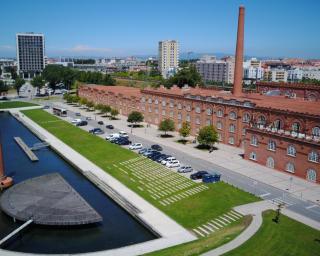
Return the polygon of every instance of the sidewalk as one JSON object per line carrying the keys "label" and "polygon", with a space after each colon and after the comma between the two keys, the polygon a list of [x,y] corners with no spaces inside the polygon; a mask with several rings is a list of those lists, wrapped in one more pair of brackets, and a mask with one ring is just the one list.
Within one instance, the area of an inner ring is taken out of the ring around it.
{"label": "sidewalk", "polygon": [[[159,135],[160,133],[155,125],[150,125],[147,128],[144,122],[144,128],[133,128],[133,134],[139,137],[147,139],[155,143],[162,144],[183,152],[197,158],[202,159],[248,177],[252,179],[272,186],[281,190],[286,193],[290,193],[299,199],[308,200],[318,204],[320,204],[320,184],[312,183],[297,177],[275,170],[262,166],[250,161],[242,159],[240,155],[244,150],[223,144],[218,144],[215,146],[219,149],[210,153],[203,151],[194,148],[194,144],[183,145],[174,141],[179,138],[178,132],[172,133],[175,137],[171,138],[161,138]],[[94,119],[106,121],[108,124],[112,124],[116,127],[127,132],[129,134],[131,133],[131,129],[126,121],[127,117],[123,116],[119,116],[119,120],[109,120],[98,115],[95,115],[94,112],[87,112],[78,107],[74,107],[60,102],[56,104],[63,105],[64,108],[69,109],[73,111],[80,112],[85,116],[90,116]],[[289,180],[292,176],[292,181]]]}

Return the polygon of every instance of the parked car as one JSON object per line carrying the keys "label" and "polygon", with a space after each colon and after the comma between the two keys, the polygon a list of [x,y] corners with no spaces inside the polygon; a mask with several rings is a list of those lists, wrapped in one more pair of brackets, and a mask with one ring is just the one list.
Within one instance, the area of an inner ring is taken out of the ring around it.
{"label": "parked car", "polygon": [[207,171],[199,171],[195,173],[190,175],[190,178],[194,180],[201,179],[202,179],[202,178],[205,174],[209,174],[208,173]]}
{"label": "parked car", "polygon": [[163,150],[161,146],[157,144],[155,144],[151,146],[151,149],[158,151],[162,151]]}
{"label": "parked car", "polygon": [[50,109],[50,106],[46,105],[42,108],[45,109]]}
{"label": "parked car", "polygon": [[154,154],[152,153],[156,151],[153,151],[155,150],[149,149],[144,153],[142,154],[147,157],[149,155]]}
{"label": "parked car", "polygon": [[75,112],[75,116],[81,116],[81,113],[77,112],[76,114]]}
{"label": "parked car", "polygon": [[108,140],[111,140],[117,138],[119,138],[121,136],[117,133],[114,133],[110,134],[105,137],[107,141]]}
{"label": "parked car", "polygon": [[176,160],[176,158],[171,156],[168,157],[161,161],[161,164],[166,165],[166,163],[171,161]]}
{"label": "parked car", "polygon": [[134,150],[142,149],[143,147],[144,146],[140,143],[136,143],[132,144],[129,148],[129,149]]}
{"label": "parked car", "polygon": [[106,128],[109,129],[114,129],[114,126],[112,125],[106,125]]}
{"label": "parked car", "polygon": [[219,182],[221,177],[221,174],[214,173],[212,174],[207,174],[203,175],[202,180],[202,182],[206,183],[210,183]]}
{"label": "parked car", "polygon": [[119,133],[120,137],[124,137],[128,138],[129,137],[127,133],[123,131],[119,131]]}
{"label": "parked car", "polygon": [[143,148],[138,151],[139,154],[143,154],[149,150],[148,148]]}
{"label": "parked car", "polygon": [[164,160],[169,157],[169,155],[163,154],[161,155],[160,155],[158,159],[156,161],[159,163],[161,163],[162,160]]}
{"label": "parked car", "polygon": [[132,142],[129,140],[125,138],[124,139],[120,138],[121,139],[116,140],[116,144],[121,145],[130,145]]}
{"label": "parked car", "polygon": [[76,124],[82,121],[81,119],[73,119],[71,122],[71,123]]}
{"label": "parked car", "polygon": [[86,121],[81,121],[77,123],[76,122],[76,126],[85,126],[89,123]]}
{"label": "parked car", "polygon": [[173,161],[169,161],[166,163],[166,167],[172,168],[177,167],[181,166],[180,165],[180,162],[177,160],[171,160]]}
{"label": "parked car", "polygon": [[150,154],[146,156],[151,159],[152,159],[152,158],[157,156],[161,154],[160,152],[156,151],[155,151]]}
{"label": "parked car", "polygon": [[96,134],[94,135],[99,135],[104,134],[104,131],[102,129],[98,128],[94,128],[90,130],[89,129],[89,133]]}
{"label": "parked car", "polygon": [[103,125],[105,123],[102,121],[98,121],[99,126],[100,125]]}
{"label": "parked car", "polygon": [[194,171],[192,170],[194,169],[190,166],[181,166],[178,170],[179,173],[186,173]]}

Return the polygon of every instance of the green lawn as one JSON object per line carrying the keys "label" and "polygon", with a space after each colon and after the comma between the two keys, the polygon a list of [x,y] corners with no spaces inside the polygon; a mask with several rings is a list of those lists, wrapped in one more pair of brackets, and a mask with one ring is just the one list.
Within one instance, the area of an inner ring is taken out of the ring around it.
{"label": "green lawn", "polygon": [[[89,133],[42,110],[28,110],[22,112],[27,116],[74,149],[120,181],[128,187],[160,209],[186,228],[192,229],[229,211],[234,206],[253,202],[259,199],[247,193],[222,182],[215,184],[204,185],[200,183],[195,183],[184,177],[148,159],[141,157],[135,153]],[[166,205],[159,203],[175,198],[176,201]],[[183,197],[178,201],[176,196]],[[191,193],[189,196],[185,193]]]}
{"label": "green lawn", "polygon": [[237,236],[250,224],[251,220],[251,216],[247,216],[225,228],[216,232],[205,238],[202,238],[195,241],[172,247],[168,248],[158,251],[147,254],[144,256],[188,256],[199,255],[206,252],[218,247],[232,240]]}
{"label": "green lawn", "polygon": [[252,255],[267,256],[320,256],[320,232],[305,225],[289,218],[281,214],[280,221],[277,225],[272,219],[276,213],[272,211],[268,211],[263,214],[263,222],[262,226],[254,236],[248,241],[238,248],[223,256],[248,256]]}
{"label": "green lawn", "polygon": [[7,101],[5,102],[1,102],[0,105],[0,109],[15,108],[28,107],[33,106],[37,106],[37,104],[27,102],[13,101]]}

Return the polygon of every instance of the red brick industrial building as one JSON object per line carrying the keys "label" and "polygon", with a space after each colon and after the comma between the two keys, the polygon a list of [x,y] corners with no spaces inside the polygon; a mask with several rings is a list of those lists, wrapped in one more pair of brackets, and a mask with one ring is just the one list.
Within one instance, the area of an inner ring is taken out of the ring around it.
{"label": "red brick industrial building", "polygon": [[83,85],[79,89],[79,96],[84,97],[97,103],[107,104],[118,109],[122,115],[127,115],[133,110],[137,110],[143,113],[146,122],[157,124],[167,117],[174,121],[178,130],[184,121],[190,122],[192,134],[196,135],[201,127],[208,125],[214,125],[217,129],[221,143],[244,148],[245,158],[263,165],[296,175],[307,180],[320,183],[320,105],[319,101],[305,100],[306,96],[293,98],[285,96],[270,96],[258,93],[246,94],[242,92],[242,79],[244,8],[240,6],[239,13],[237,43],[233,92],[218,91],[196,88],[179,88],[175,86],[170,89],[162,87],[155,89],[148,88],[142,90],[135,88],[116,86]]}

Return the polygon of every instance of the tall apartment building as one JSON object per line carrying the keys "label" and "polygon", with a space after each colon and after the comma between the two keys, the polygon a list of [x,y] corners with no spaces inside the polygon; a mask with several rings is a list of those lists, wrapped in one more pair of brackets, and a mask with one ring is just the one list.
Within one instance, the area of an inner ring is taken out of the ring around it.
{"label": "tall apartment building", "polygon": [[160,41],[159,44],[159,62],[158,67],[159,65],[159,70],[164,78],[167,78],[175,74],[179,66],[179,45],[177,41],[173,40],[168,40],[164,41]]}
{"label": "tall apartment building", "polygon": [[259,80],[263,79],[264,71],[264,70],[261,65],[261,61],[260,61],[255,58],[251,58],[251,59],[244,62],[243,65],[243,75],[244,79],[253,80]]}
{"label": "tall apartment building", "polygon": [[269,70],[265,70],[264,75],[264,81],[273,82],[287,82],[288,74],[287,70],[283,69],[267,69]]}
{"label": "tall apartment building", "polygon": [[233,83],[234,75],[234,59],[233,57],[229,57],[222,60],[217,60],[213,58],[211,58],[209,62],[205,59],[200,60],[196,64],[196,68],[199,73],[204,81],[213,81],[227,83]]}
{"label": "tall apartment building", "polygon": [[29,33],[17,33],[16,36],[17,63],[18,65],[18,74],[25,78],[31,78],[37,74],[41,73],[45,66],[45,59],[44,61],[45,53],[45,49],[44,36],[43,34]]}

